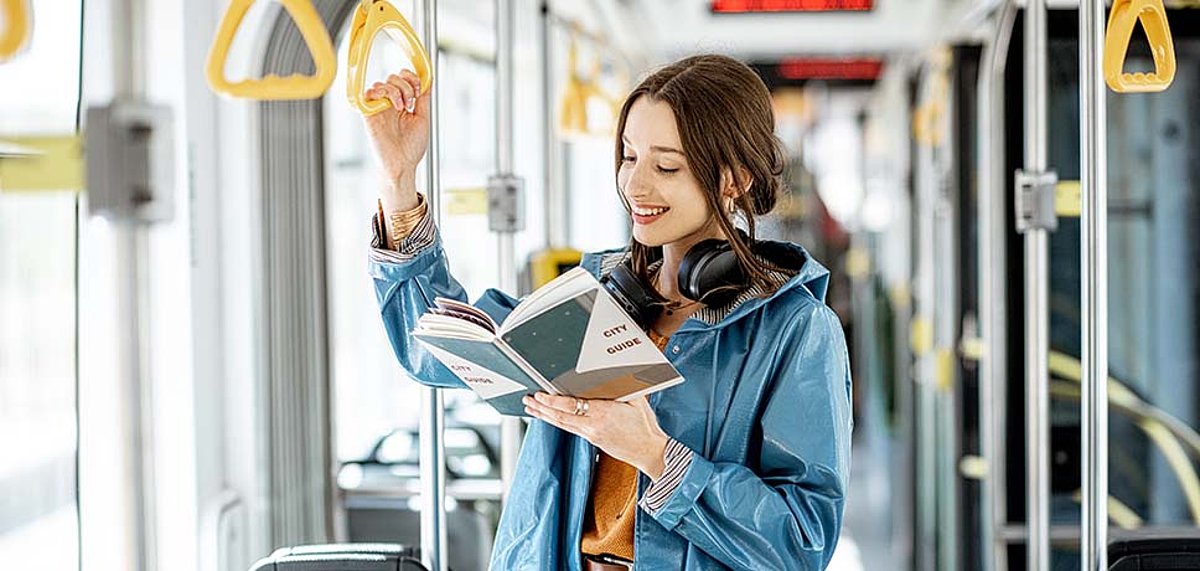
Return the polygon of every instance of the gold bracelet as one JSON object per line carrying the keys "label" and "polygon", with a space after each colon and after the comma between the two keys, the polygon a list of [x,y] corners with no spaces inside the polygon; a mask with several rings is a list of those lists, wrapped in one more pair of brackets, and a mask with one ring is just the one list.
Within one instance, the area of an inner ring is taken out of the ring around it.
{"label": "gold bracelet", "polygon": [[423,196],[418,192],[418,205],[410,210],[398,212],[394,212],[390,214],[390,235],[392,248],[398,248],[401,240],[408,237],[424,217],[427,213],[427,204]]}

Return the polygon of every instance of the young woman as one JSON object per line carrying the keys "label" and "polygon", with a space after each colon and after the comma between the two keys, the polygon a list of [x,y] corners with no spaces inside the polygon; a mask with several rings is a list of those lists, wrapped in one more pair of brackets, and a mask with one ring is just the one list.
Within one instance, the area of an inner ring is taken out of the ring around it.
{"label": "young woman", "polygon": [[[629,403],[540,395],[525,402],[531,421],[490,561],[493,569],[624,569],[634,562],[639,569],[822,569],[829,562],[839,535],[849,471],[851,424],[848,358],[839,319],[823,301],[829,272],[794,243],[754,242],[754,219],[774,208],[785,158],[775,134],[770,96],[760,78],[745,65],[729,57],[708,55],[685,58],[650,75],[630,94],[620,113],[616,144],[616,189],[634,224],[629,247],[586,255],[581,264],[600,278],[623,263],[662,307],[646,331],[686,379],[683,384]],[[395,109],[366,120],[375,148],[392,183],[381,195],[370,267],[385,325],[400,363],[418,381],[436,387],[462,387],[461,382],[407,335],[435,296],[465,299],[463,288],[450,275],[440,239],[414,183],[414,172],[427,144],[428,95],[417,96],[419,81],[407,71],[371,87],[366,96],[391,98]],[[719,302],[686,299],[676,278],[692,246],[710,239],[726,241],[743,273],[741,286]],[[516,299],[490,289],[475,303],[499,321],[516,305]]]}

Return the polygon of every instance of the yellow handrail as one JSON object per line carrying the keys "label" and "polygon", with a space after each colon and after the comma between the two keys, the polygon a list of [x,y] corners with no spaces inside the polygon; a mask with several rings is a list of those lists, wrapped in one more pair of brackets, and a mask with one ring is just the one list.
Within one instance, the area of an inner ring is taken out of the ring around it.
{"label": "yellow handrail", "polygon": [[[1159,448],[1177,477],[1196,525],[1200,525],[1200,479],[1197,475],[1186,450],[1181,444],[1186,444],[1194,456],[1200,457],[1200,438],[1192,428],[1166,412],[1142,400],[1128,388],[1110,375],[1108,379],[1109,402],[1116,409],[1134,418],[1138,425]],[[1072,356],[1052,350],[1049,354],[1048,367],[1051,375],[1079,385],[1082,381],[1082,363]],[[1080,393],[1058,386],[1052,380],[1051,395],[1078,397]]]}
{"label": "yellow handrail", "polygon": [[352,20],[348,61],[347,98],[363,115],[372,115],[390,108],[388,99],[367,99],[363,98],[366,71],[375,37],[382,30],[406,51],[413,64],[415,72],[421,81],[421,93],[426,92],[432,84],[433,72],[429,57],[418,36],[409,23],[395,7],[385,0],[361,0]]}
{"label": "yellow handrail", "polygon": [[[1128,403],[1112,401],[1113,409],[1134,419],[1135,423],[1158,448],[1175,476],[1183,492],[1195,525],[1200,525],[1200,478],[1182,445],[1169,428],[1158,419],[1148,416]],[[1082,397],[1079,387],[1064,381],[1053,381],[1049,384],[1051,397],[1068,398],[1077,400]]]}
{"label": "yellow handrail", "polygon": [[[1115,0],[1108,19],[1103,58],[1103,66],[1106,83],[1114,91],[1120,93],[1161,92],[1168,88],[1172,82],[1176,71],[1176,63],[1172,40],[1164,6],[1162,0]],[[1126,73],[1122,71],[1134,25],[1140,21],[1149,42],[1155,66],[1155,73]]]}
{"label": "yellow handrail", "polygon": [[0,63],[7,61],[13,57],[24,48],[31,34],[31,24],[30,11],[26,0],[0,0],[0,11],[3,15],[4,28],[0,28]]}
{"label": "yellow handrail", "polygon": [[336,76],[336,55],[327,29],[310,0],[279,0],[291,15],[307,45],[315,63],[315,73],[310,76],[295,74],[283,77],[270,74],[260,79],[249,79],[236,82],[229,82],[225,76],[226,59],[236,33],[254,0],[231,0],[230,5],[222,21],[207,59],[206,72],[209,83],[214,91],[231,96],[259,100],[291,100],[320,98],[328,89]]}
{"label": "yellow handrail", "polygon": [[577,46],[573,36],[568,47],[567,62],[567,76],[565,82],[559,116],[559,127],[561,132],[568,134],[584,134],[589,132],[587,113],[588,101],[593,98],[599,99],[611,108],[614,120],[619,116],[623,100],[606,92],[597,85],[600,74],[600,66],[598,62],[594,62],[591,67],[589,77],[585,78],[578,73]]}

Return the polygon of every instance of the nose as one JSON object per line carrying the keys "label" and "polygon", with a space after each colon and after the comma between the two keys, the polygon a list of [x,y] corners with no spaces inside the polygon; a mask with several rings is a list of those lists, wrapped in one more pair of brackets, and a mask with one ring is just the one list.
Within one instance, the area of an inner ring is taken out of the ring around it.
{"label": "nose", "polygon": [[635,200],[648,196],[650,191],[651,187],[640,165],[637,164],[626,167],[625,178],[624,184],[622,188],[625,195],[628,199]]}

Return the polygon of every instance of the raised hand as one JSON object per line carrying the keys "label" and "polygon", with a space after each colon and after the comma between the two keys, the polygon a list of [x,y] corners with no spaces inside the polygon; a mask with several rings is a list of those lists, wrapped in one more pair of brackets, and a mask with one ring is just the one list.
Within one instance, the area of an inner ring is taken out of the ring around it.
{"label": "raised hand", "polygon": [[385,82],[377,82],[365,91],[364,96],[369,99],[389,99],[393,106],[384,111],[364,118],[374,148],[389,183],[381,196],[386,210],[406,210],[416,206],[417,202],[414,185],[415,171],[426,151],[429,141],[430,92],[420,93],[420,80],[413,72],[405,70],[400,73],[390,75]]}

